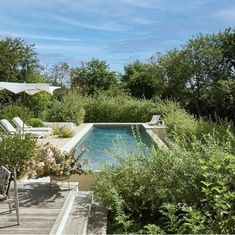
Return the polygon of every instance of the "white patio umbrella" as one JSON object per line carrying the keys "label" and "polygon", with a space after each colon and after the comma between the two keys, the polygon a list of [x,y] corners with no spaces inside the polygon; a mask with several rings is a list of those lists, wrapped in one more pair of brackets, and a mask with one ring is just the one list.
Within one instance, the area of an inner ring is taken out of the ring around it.
{"label": "white patio umbrella", "polygon": [[[53,95],[54,90],[61,88],[56,86],[51,86],[50,84],[44,83],[24,83],[6,82],[0,82],[0,90],[7,90],[12,92],[16,94],[23,92],[29,94],[29,95],[33,95],[39,92],[44,91],[45,91]],[[23,134],[24,132],[24,125],[23,127]],[[23,116],[24,114],[24,109],[23,111]]]}
{"label": "white patio umbrella", "polygon": [[47,93],[53,94],[53,92],[55,89],[59,89],[61,87],[51,86],[50,84],[42,83],[23,83],[5,82],[0,82],[0,90],[4,90],[5,89],[10,91],[16,94],[23,92],[24,92],[30,95],[33,95],[39,92],[44,91],[49,92]]}

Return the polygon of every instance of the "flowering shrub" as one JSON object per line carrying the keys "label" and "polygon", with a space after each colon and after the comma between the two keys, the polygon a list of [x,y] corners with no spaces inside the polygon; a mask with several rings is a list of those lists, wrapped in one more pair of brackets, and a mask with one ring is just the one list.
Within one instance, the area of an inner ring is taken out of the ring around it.
{"label": "flowering shrub", "polygon": [[85,173],[83,169],[82,168],[83,164],[80,162],[78,160],[75,156],[75,152],[71,151],[70,153],[62,152],[52,146],[46,145],[45,147],[40,150],[37,156],[34,160],[29,161],[28,165],[29,171],[29,177],[35,176],[36,177],[57,176],[68,176],[74,174],[80,174]]}

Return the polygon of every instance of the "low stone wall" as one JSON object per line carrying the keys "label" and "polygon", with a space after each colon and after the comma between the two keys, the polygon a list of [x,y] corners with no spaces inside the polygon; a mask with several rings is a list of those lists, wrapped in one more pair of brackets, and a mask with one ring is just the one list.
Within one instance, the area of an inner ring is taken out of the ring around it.
{"label": "low stone wall", "polygon": [[56,127],[66,127],[70,129],[75,129],[76,126],[75,123],[71,122],[44,122],[44,125],[48,127],[53,127],[51,128]]}
{"label": "low stone wall", "polygon": [[79,191],[90,191],[94,190],[92,189],[95,184],[95,175],[99,174],[99,172],[95,172],[91,174],[76,175],[72,175],[70,178],[70,182],[78,182],[79,184]]}

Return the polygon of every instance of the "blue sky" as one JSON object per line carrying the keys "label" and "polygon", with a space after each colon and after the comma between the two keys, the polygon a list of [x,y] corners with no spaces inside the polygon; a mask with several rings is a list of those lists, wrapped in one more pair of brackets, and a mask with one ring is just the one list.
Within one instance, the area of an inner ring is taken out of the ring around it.
{"label": "blue sky", "polygon": [[235,23],[235,0],[0,0],[0,33],[1,37],[9,36],[16,37],[20,37],[30,44],[34,44],[39,55],[41,64],[53,64],[63,60],[74,66],[79,66],[81,61],[87,61],[93,58],[98,58],[106,60],[112,70],[118,71],[122,71],[124,65],[131,62],[136,59],[144,60],[157,52],[164,52],[172,48],[179,47],[191,37],[199,32],[206,33],[211,33],[223,30],[227,27],[234,27]]}

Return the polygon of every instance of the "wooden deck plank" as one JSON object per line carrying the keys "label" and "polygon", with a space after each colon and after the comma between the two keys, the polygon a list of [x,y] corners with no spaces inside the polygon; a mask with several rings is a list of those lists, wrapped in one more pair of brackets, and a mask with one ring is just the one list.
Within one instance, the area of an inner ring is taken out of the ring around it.
{"label": "wooden deck plank", "polygon": [[11,214],[7,212],[8,210],[8,205],[0,204],[0,234],[48,234],[53,226],[60,211],[63,206],[66,199],[70,191],[68,190],[62,190],[54,184],[50,192],[49,189],[49,185],[44,183],[26,183],[28,184],[19,185],[20,216],[21,225],[16,225],[16,215],[14,210]]}

